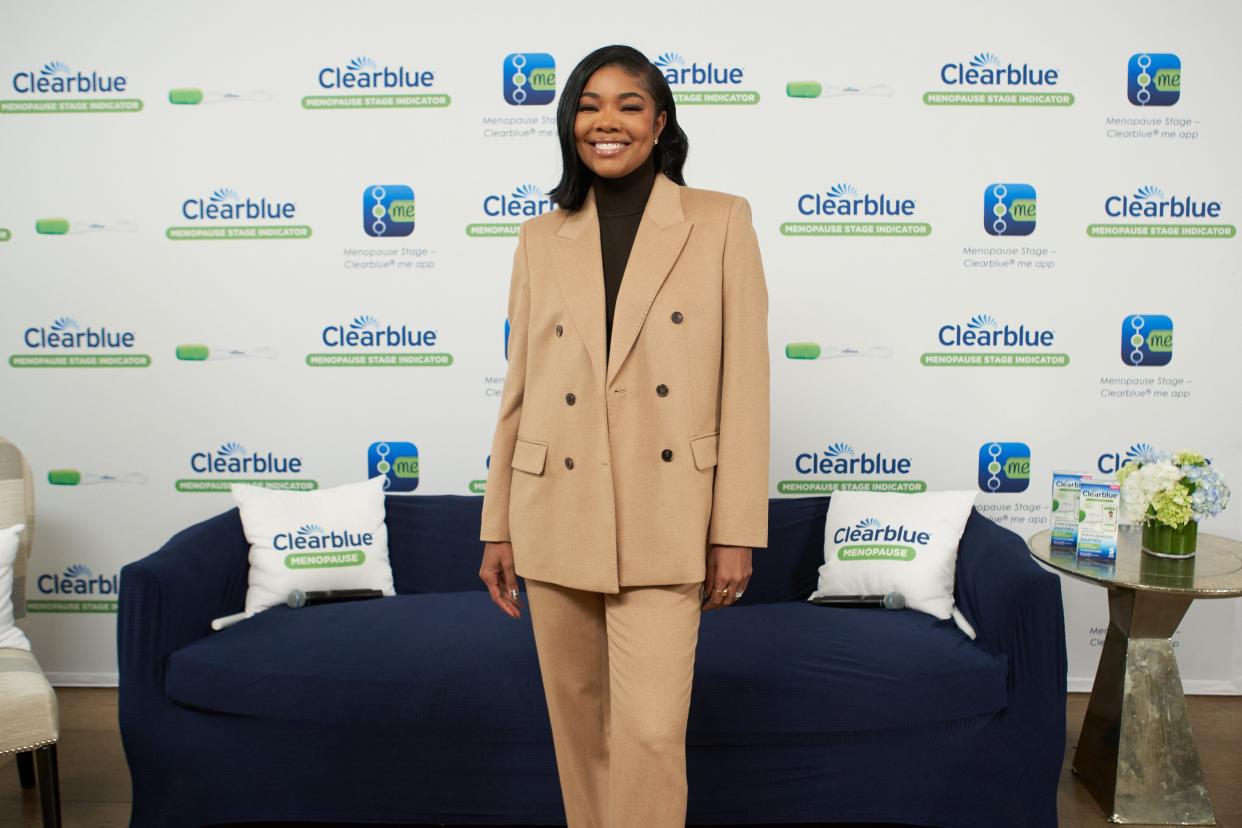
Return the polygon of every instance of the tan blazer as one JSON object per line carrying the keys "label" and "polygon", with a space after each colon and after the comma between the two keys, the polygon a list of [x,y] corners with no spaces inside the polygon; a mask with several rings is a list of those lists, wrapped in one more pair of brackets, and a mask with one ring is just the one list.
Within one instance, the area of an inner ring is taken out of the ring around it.
{"label": "tan blazer", "polygon": [[493,443],[482,512],[481,541],[511,541],[516,574],[580,589],[616,593],[621,586],[702,582],[708,545],[767,546],[769,407],[768,293],[749,203],[743,197],[680,185],[658,172],[640,222],[616,302],[610,350],[605,366],[605,304],[600,235],[593,190],[578,211],[553,210],[522,223],[510,284],[508,365]]}

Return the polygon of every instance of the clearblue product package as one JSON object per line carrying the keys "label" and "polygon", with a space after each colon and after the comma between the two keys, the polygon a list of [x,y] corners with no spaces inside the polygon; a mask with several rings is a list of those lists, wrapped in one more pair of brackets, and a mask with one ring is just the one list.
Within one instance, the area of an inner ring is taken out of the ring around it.
{"label": "clearblue product package", "polygon": [[1076,550],[1079,557],[1097,560],[1115,561],[1117,549],[1119,503],[1120,499],[1120,485],[1112,480],[1085,480],[1080,483],[1079,494],[1079,505],[1082,518],[1079,524]]}
{"label": "clearblue product package", "polygon": [[1051,546],[1058,549],[1075,550],[1077,546],[1078,529],[1081,516],[1079,502],[1081,481],[1091,480],[1091,475],[1077,472],[1054,471],[1052,481]]}

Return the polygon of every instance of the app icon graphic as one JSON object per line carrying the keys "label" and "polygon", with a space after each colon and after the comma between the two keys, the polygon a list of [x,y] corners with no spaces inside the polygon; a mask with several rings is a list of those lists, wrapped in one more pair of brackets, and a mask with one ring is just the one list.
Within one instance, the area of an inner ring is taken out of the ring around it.
{"label": "app icon graphic", "polygon": [[1032,185],[1018,183],[994,183],[987,186],[984,193],[984,213],[983,220],[985,229],[991,236],[1022,236],[1029,235],[1034,231],[1036,224],[1036,191]]}
{"label": "app icon graphic", "polygon": [[413,232],[415,221],[415,204],[413,189],[406,185],[369,185],[363,192],[363,225],[368,235],[375,237],[389,237],[408,236]]}
{"label": "app icon graphic", "polygon": [[978,474],[978,485],[983,492],[997,493],[1023,492],[1028,488],[1030,476],[1030,465],[1031,453],[1028,445],[1020,442],[990,442],[982,445],[979,451]]}
{"label": "app icon graphic", "polygon": [[408,492],[417,488],[419,480],[419,459],[417,447],[412,442],[396,441],[381,441],[370,444],[368,451],[368,478],[383,475],[387,477],[383,489],[388,492]]}
{"label": "app icon graphic", "polygon": [[1121,333],[1121,356],[1124,363],[1131,366],[1153,367],[1166,365],[1171,362],[1173,343],[1173,324],[1170,316],[1155,314],[1134,314],[1124,318]]}
{"label": "app icon graphic", "polygon": [[552,103],[555,96],[555,61],[550,53],[514,53],[506,56],[503,63],[503,96],[505,101],[511,105],[546,105]]}
{"label": "app icon graphic", "polygon": [[1170,106],[1176,104],[1180,97],[1180,85],[1181,63],[1177,55],[1169,53],[1139,53],[1131,56],[1128,65],[1128,77],[1127,92],[1129,101],[1136,106]]}

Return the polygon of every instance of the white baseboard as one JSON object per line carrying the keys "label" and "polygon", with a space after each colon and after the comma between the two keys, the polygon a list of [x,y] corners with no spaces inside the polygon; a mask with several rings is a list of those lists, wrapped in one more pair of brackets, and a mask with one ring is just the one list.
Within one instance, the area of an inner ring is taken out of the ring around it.
{"label": "white baseboard", "polygon": [[45,676],[54,687],[117,687],[119,682],[118,673],[57,672],[45,672]]}

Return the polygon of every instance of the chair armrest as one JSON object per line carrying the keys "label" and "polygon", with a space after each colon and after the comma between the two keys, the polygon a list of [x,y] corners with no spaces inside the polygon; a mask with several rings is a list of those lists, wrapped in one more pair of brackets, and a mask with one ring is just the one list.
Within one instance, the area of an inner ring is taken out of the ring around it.
{"label": "chair armrest", "polygon": [[169,654],[211,633],[210,620],[243,610],[247,586],[249,546],[242,530],[239,510],[235,508],[178,532],[157,551],[124,566],[120,572],[117,631],[120,702],[125,708],[127,692],[162,697],[165,667]]}
{"label": "chair armrest", "polygon": [[959,544],[954,602],[977,631],[977,643],[992,653],[1007,655],[1010,666],[1008,680],[1011,706],[1057,700],[1052,708],[1064,716],[1067,674],[1065,626],[1060,577],[1043,570],[1029,555],[1027,544],[1020,536],[973,510]]}

